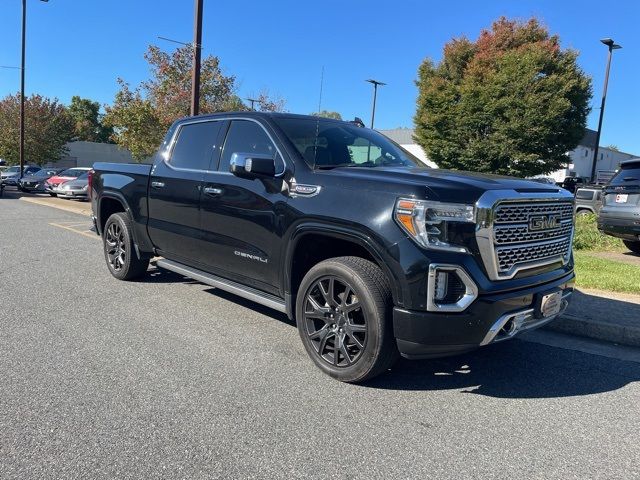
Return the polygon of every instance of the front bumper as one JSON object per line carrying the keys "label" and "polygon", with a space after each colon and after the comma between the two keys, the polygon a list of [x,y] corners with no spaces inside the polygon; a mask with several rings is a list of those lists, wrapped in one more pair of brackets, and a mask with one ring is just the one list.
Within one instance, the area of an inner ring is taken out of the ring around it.
{"label": "front bumper", "polygon": [[88,198],[88,193],[85,189],[84,191],[80,190],[69,190],[57,189],[53,189],[53,193],[56,193],[58,197],[65,198],[80,198],[84,199]]}
{"label": "front bumper", "polygon": [[[473,350],[480,346],[511,338],[521,331],[537,328],[557,318],[566,308],[574,286],[575,276],[573,272],[558,280],[526,289],[490,295],[481,295],[465,311],[458,313],[438,313],[408,310],[396,307],[393,315],[394,333],[401,355],[406,358],[432,358],[462,353]],[[541,296],[556,290],[563,290],[562,310],[554,316],[541,318],[537,313],[537,305]]]}

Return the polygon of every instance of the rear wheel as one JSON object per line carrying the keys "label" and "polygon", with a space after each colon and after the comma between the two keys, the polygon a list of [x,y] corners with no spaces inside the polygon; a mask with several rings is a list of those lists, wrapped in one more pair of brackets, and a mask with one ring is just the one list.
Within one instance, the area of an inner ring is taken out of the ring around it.
{"label": "rear wheel", "polygon": [[321,262],[313,267],[305,276],[301,283],[296,302],[296,317],[299,333],[306,350],[313,361],[321,370],[340,381],[349,382],[360,382],[372,378],[391,367],[398,354],[392,329],[391,318],[392,299],[388,281],[378,266],[367,260],[357,257],[339,257]]}
{"label": "rear wheel", "polygon": [[582,210],[579,210],[575,213],[579,216],[585,216],[593,212],[589,211],[591,210],[584,209],[580,209]]}
{"label": "rear wheel", "polygon": [[640,254],[640,241],[633,241],[623,240],[623,242],[628,249],[633,252],[637,254]]}
{"label": "rear wheel", "polygon": [[150,259],[142,259],[138,258],[134,245],[132,233],[132,227],[131,222],[127,214],[123,212],[119,212],[111,215],[106,222],[103,233],[103,245],[106,263],[111,273],[115,278],[122,280],[132,280],[141,277],[147,270]]}
{"label": "rear wheel", "polygon": [[49,195],[53,197],[57,197],[57,194],[55,193],[49,192]]}

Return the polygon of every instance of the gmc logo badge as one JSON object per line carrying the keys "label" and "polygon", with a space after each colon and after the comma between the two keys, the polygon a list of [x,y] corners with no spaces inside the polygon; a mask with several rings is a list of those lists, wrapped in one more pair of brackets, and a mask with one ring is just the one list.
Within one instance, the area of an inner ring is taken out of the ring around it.
{"label": "gmc logo badge", "polygon": [[540,215],[530,217],[529,222],[529,230],[532,231],[547,230],[554,229],[560,226],[560,219],[558,215]]}

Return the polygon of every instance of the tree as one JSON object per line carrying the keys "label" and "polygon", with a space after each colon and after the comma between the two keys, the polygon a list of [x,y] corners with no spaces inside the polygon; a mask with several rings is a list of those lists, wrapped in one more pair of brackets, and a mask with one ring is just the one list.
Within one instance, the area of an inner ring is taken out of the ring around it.
{"label": "tree", "polygon": [[[48,162],[60,159],[67,151],[65,144],[72,139],[73,131],[73,122],[66,109],[57,99],[52,99],[35,94],[25,98],[25,162],[42,165]],[[19,151],[20,95],[16,94],[7,96],[0,101],[0,158],[4,158],[10,164],[19,164]]]}
{"label": "tree", "polygon": [[256,109],[257,111],[268,112],[284,112],[285,110],[286,101],[280,97],[271,95],[265,88],[257,96],[251,95],[251,97],[255,99],[258,107]]}
{"label": "tree", "polygon": [[606,146],[607,149],[617,152],[620,152],[620,150],[618,146],[613,144]]}
{"label": "tree", "polygon": [[590,80],[577,65],[577,51],[560,49],[558,36],[552,36],[535,18],[523,23],[501,18],[492,25],[491,30],[483,30],[475,42],[462,38],[454,39],[445,45],[443,58],[438,64],[426,58],[419,68],[417,85],[419,92],[415,117],[415,139],[425,150],[429,158],[441,167],[520,176],[543,174],[559,169],[567,162],[566,153],[574,148],[583,136],[592,93]]}
{"label": "tree", "polygon": [[73,96],[70,104],[68,108],[68,112],[74,123],[74,140],[106,143],[110,142],[110,138],[113,133],[113,129],[102,124],[100,112],[100,104],[78,96]]}
{"label": "tree", "polygon": [[342,115],[338,112],[325,110],[321,110],[323,111],[311,113],[310,115],[313,116],[342,120]]}

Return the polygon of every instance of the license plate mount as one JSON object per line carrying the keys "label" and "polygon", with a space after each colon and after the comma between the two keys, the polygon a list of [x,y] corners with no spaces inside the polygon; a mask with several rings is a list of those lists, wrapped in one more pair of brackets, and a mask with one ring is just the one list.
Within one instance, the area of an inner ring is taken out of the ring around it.
{"label": "license plate mount", "polygon": [[554,316],[558,314],[562,307],[562,299],[563,291],[559,289],[554,291],[544,293],[539,295],[535,310],[537,318],[546,318]]}

